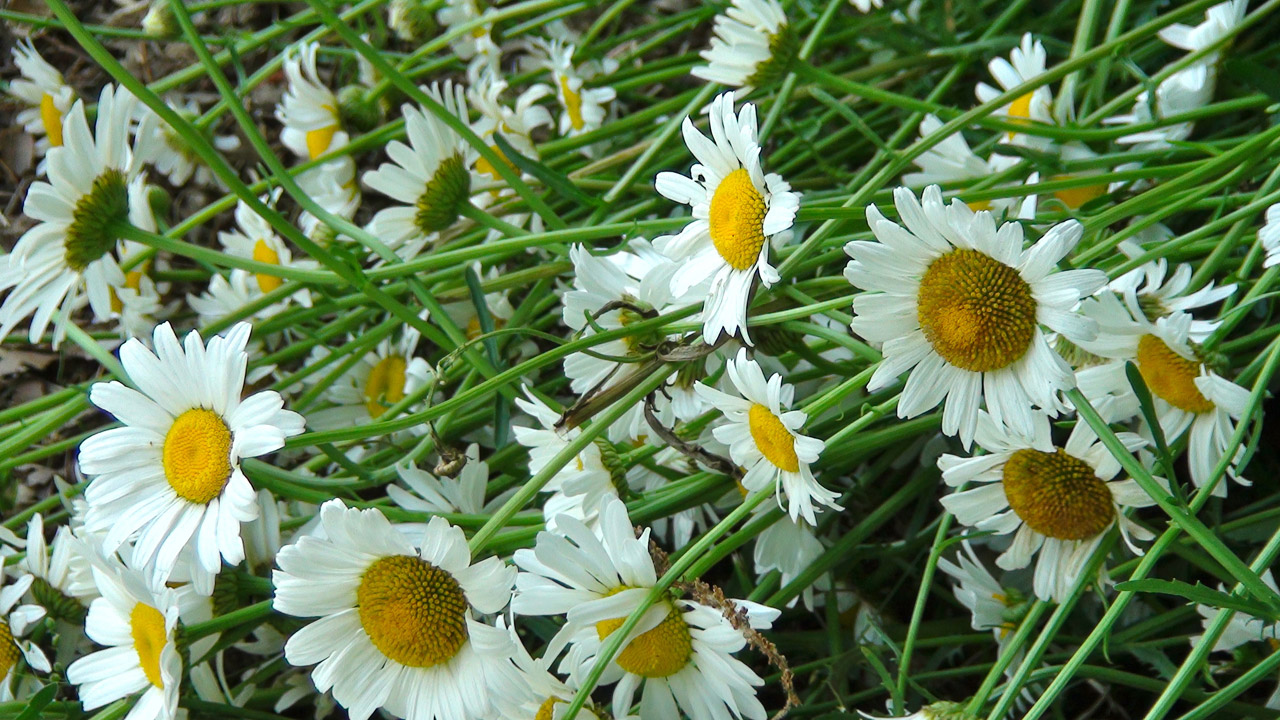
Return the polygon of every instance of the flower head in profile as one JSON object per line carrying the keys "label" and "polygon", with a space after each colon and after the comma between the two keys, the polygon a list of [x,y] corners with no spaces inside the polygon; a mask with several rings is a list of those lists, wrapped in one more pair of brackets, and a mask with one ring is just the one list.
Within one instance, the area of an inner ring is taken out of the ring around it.
{"label": "flower head in profile", "polygon": [[764,174],[761,166],[755,106],[748,103],[735,115],[732,94],[721,94],[712,103],[708,119],[712,138],[705,137],[687,117],[682,127],[687,146],[697,159],[688,176],[662,171],[655,180],[658,192],[669,199],[691,206],[693,219],[679,234],[658,239],[654,247],[681,265],[671,278],[671,292],[679,297],[696,288],[707,287],[703,314],[703,338],[710,345],[722,335],[739,335],[750,345],[747,329],[747,309],[757,276],[767,287],[780,280],[777,271],[769,262],[769,240],[793,226],[800,198],[778,174]]}
{"label": "flower head in profile", "polygon": [[813,476],[810,465],[817,460],[824,446],[823,441],[798,433],[807,418],[802,410],[788,410],[794,399],[794,386],[783,383],[780,375],[774,374],[767,380],[758,364],[747,357],[746,350],[742,348],[736,357],[726,362],[726,374],[737,394],[729,394],[702,384],[697,385],[697,391],[709,405],[723,411],[727,422],[713,430],[715,438],[729,446],[730,456],[734,463],[746,470],[741,483],[750,492],[767,491],[772,485],[780,506],[785,492],[789,516],[794,523],[801,517],[810,525],[815,525],[815,503],[838,509],[838,494],[822,487]]}
{"label": "flower head in profile", "polygon": [[[8,92],[27,107],[17,113],[15,120],[30,134],[38,138],[35,148],[37,155],[44,155],[51,147],[58,147],[64,144],[63,121],[75,100],[75,92],[64,80],[61,73],[44,59],[35,49],[31,41],[16,43],[12,48],[13,61],[21,75],[10,82]],[[37,173],[44,173],[45,164],[41,163]]]}
{"label": "flower head in profile", "polygon": [[283,408],[283,400],[276,391],[264,391],[242,398],[248,356],[245,350],[251,326],[239,323],[224,337],[212,337],[207,344],[193,330],[181,345],[168,322],[155,328],[152,351],[136,338],[128,341],[120,348],[121,363],[137,390],[116,381],[93,384],[89,400],[119,420],[123,426],[98,432],[80,445],[79,468],[92,479],[86,490],[85,529],[103,533],[103,551],[112,552],[131,540],[131,567],[153,567],[158,583],[168,580],[180,563],[190,557],[193,565],[184,571],[211,576],[219,572],[224,561],[234,566],[245,557],[239,526],[257,516],[256,494],[241,468],[241,460],[279,451],[287,437],[303,432],[303,417]]}
{"label": "flower head in profile", "polygon": [[956,198],[946,206],[938,186],[929,186],[920,199],[903,187],[894,191],[895,205],[903,225],[887,220],[874,205],[867,207],[868,222],[878,242],[850,241],[844,249],[853,258],[844,272],[848,281],[866,291],[854,299],[853,331],[868,341],[881,344],[884,358],[867,387],[873,391],[889,386],[904,372],[910,370],[898,407],[899,417],[911,418],[944,403],[942,430],[947,435],[958,435],[966,446],[971,442],[982,404],[997,423],[1025,429],[1032,424],[1033,406],[1055,413],[1062,407],[1056,393],[1074,386],[1071,368],[1048,344],[1045,327],[1075,342],[1095,337],[1097,323],[1075,312],[1081,300],[1105,285],[1106,274],[1092,269],[1058,271],[1056,264],[1074,248],[1083,230],[1074,219],[1054,226],[1029,248],[1024,249],[1022,225],[1012,221],[997,226],[989,211],[974,212]]}
{"label": "flower head in profile", "polygon": [[767,87],[782,80],[794,60],[799,49],[799,39],[789,24],[781,6],[776,0],[734,0],[725,12],[715,17],[711,47],[699,53],[708,64],[693,67],[691,73],[694,77],[735,88],[734,98],[743,98],[754,88]]}
{"label": "flower head in profile", "polygon": [[536,40],[537,45],[545,56],[544,64],[553,76],[555,93],[563,111],[558,124],[559,133],[563,136],[579,135],[600,128],[607,115],[607,105],[616,98],[616,91],[608,86],[586,88],[586,82],[594,76],[575,66],[573,62],[575,46],[556,40],[546,41]]}
{"label": "flower head in profile", "polygon": [[393,716],[413,720],[480,720],[491,716],[494,694],[511,683],[513,643],[508,631],[477,621],[476,615],[498,613],[509,603],[515,571],[494,556],[473,564],[463,531],[437,516],[431,519],[415,542],[388,522],[379,510],[347,508],[340,499],[328,501],[320,508],[321,535],[304,535],[277,553],[278,570],[274,571],[275,608],[286,615],[317,619],[291,635],[284,649],[288,663],[300,666],[316,664],[311,676],[320,692],[332,690],[334,699],[357,720],[365,720],[381,707]]}
{"label": "flower head in profile", "polygon": [[0,291],[9,290],[0,309],[0,341],[20,322],[30,317],[29,340],[37,343],[57,313],[53,342],[55,348],[64,336],[70,314],[88,302],[97,318],[111,318],[110,286],[121,286],[125,280],[113,253],[130,218],[129,183],[141,182],[139,154],[128,142],[137,101],[126,91],[107,84],[99,97],[95,127],[91,132],[83,101],[76,101],[63,122],[63,145],[50,149],[47,157],[49,182],[37,181],[29,187],[22,211],[39,222],[19,239],[11,254],[0,257]]}
{"label": "flower head in profile", "polygon": [[0,702],[14,700],[13,687],[21,661],[35,671],[46,673],[51,671],[50,663],[41,649],[25,637],[29,629],[46,615],[46,609],[38,605],[18,604],[21,599],[32,587],[37,578],[32,575],[26,575],[0,588]]}
{"label": "flower head in profile", "polygon": [[[1034,593],[1042,600],[1059,602],[1073,589],[1105,534],[1115,525],[1133,552],[1142,553],[1134,540],[1150,540],[1155,535],[1125,516],[1124,508],[1149,506],[1155,503],[1133,479],[1115,480],[1122,467],[1084,422],[1078,423],[1063,447],[1053,445],[1048,417],[1038,414],[1026,433],[998,427],[985,413],[979,420],[977,441],[987,454],[967,458],[946,454],[937,460],[945,483],[955,489],[970,483],[970,489],[958,490],[942,498],[943,505],[961,524],[1002,535],[1015,534],[1011,545],[995,562],[1007,571],[1027,567],[1038,552],[1039,556],[1034,573]],[[1120,440],[1130,452],[1146,446],[1146,441],[1134,433],[1119,433]]]}
{"label": "flower head in profile", "polygon": [[[1037,78],[1045,73],[1047,56],[1043,45],[1027,32],[1022,37],[1019,45],[1012,50],[1008,60],[998,57],[989,62],[988,69],[1000,90],[986,83],[979,83],[976,88],[976,96],[981,103],[990,102],[1003,93]],[[1053,124],[1052,108],[1053,96],[1049,88],[1043,85],[1019,97],[994,112],[992,116],[1005,118],[1014,123],[1027,124],[1033,122]],[[1046,148],[1051,144],[1049,139],[1011,131],[1002,136],[1002,142],[1041,148]]]}

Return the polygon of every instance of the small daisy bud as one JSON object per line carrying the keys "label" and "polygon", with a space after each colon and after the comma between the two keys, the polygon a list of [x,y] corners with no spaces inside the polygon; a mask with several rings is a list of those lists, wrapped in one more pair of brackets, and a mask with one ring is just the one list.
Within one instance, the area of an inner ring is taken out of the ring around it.
{"label": "small daisy bud", "polygon": [[141,21],[141,27],[149,36],[159,39],[171,39],[177,37],[180,33],[180,28],[177,23],[172,8],[165,0],[157,0],[150,5],[146,14]]}
{"label": "small daisy bud", "polygon": [[381,103],[370,95],[369,89],[358,85],[350,85],[341,89],[338,94],[339,112],[343,127],[350,128],[355,131],[366,132],[374,129],[384,120],[385,112]]}

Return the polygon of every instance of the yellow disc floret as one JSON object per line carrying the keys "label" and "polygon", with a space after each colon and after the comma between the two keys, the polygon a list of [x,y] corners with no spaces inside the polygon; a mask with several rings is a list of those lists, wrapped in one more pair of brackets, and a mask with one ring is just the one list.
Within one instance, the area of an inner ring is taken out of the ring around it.
{"label": "yellow disc floret", "polygon": [[1200,375],[1201,364],[1183,357],[1172,350],[1164,341],[1150,334],[1140,337],[1136,360],[1141,376],[1153,394],[1177,408],[1193,413],[1206,413],[1214,410],[1215,405],[1201,393],[1195,383],[1195,378]]}
{"label": "yellow disc floret", "polygon": [[1023,449],[1013,453],[1003,467],[1003,486],[1010,506],[1022,521],[1034,531],[1048,537],[1063,540],[1083,540],[1100,534],[1113,522],[1115,514],[1113,499],[1109,489],[1088,464],[1058,449],[1051,453],[1030,449]]}
{"label": "yellow disc floret", "polygon": [[554,697],[548,697],[540,706],[533,720],[553,720],[554,714],[554,706],[560,701]]}
{"label": "yellow disc floret", "polygon": [[957,249],[936,259],[928,268],[920,282],[917,313],[921,329],[934,350],[953,366],[975,372],[988,372],[1005,368],[1020,359],[1030,347],[1036,331],[1036,304],[1029,285],[1016,270],[977,250]]}
{"label": "yellow disc floret", "polygon": [[385,412],[387,408],[403,399],[405,395],[407,361],[400,355],[389,355],[378,362],[370,372],[366,380],[364,392],[367,409],[371,418],[377,419]]}
{"label": "yellow disc floret", "polygon": [[462,589],[451,574],[420,558],[406,555],[379,558],[363,573],[357,592],[358,612],[361,624],[375,647],[389,659],[408,667],[427,668],[447,662],[455,656],[468,639],[466,621],[467,601]]}
{"label": "yellow disc floret", "polygon": [[223,419],[215,412],[202,408],[194,408],[183,413],[176,418],[165,437],[162,453],[163,466],[167,480],[178,496],[194,503],[205,504],[217,497],[225,486],[232,472],[230,457],[232,435]]}
{"label": "yellow disc floret", "polygon": [[776,467],[787,472],[799,472],[799,462],[794,447],[795,438],[776,415],[763,405],[757,403],[752,405],[748,412],[748,421],[750,432],[755,444],[765,458]]}
{"label": "yellow disc floret", "polygon": [[149,682],[157,688],[164,688],[160,667],[161,654],[167,641],[167,636],[164,616],[155,608],[143,603],[136,603],[130,613],[130,632],[140,665]]}
{"label": "yellow disc floret", "polygon": [[305,132],[305,141],[310,159],[314,159],[318,157],[328,150],[336,133],[339,129],[337,125],[332,125]]}
{"label": "yellow disc floret", "polygon": [[[636,637],[617,654],[615,661],[624,671],[647,678],[667,677],[678,672],[687,665],[692,655],[692,638],[687,624],[679,611],[670,601],[666,601],[669,608],[668,614],[658,626]],[[623,625],[624,618],[603,620],[596,624],[598,639],[603,640]]]}
{"label": "yellow disc floret", "polygon": [[561,75],[559,83],[561,88],[565,108],[570,120],[571,125],[574,130],[582,130],[585,125],[585,122],[581,111],[582,101],[580,94],[571,89],[569,83],[569,78]]}
{"label": "yellow disc floret", "polygon": [[20,656],[20,650],[12,634],[11,628],[6,620],[0,618],[0,679],[6,678],[17,663]]}
{"label": "yellow disc floret", "polygon": [[63,142],[62,116],[56,105],[54,98],[46,92],[41,96],[40,109],[41,119],[51,146],[56,147],[62,146]]}
{"label": "yellow disc floret", "polygon": [[[253,246],[252,256],[253,260],[273,265],[280,265],[280,254],[264,240],[260,239]],[[283,284],[283,279],[276,276],[259,273],[255,277],[260,290],[265,293],[279,288]]]}
{"label": "yellow disc floret", "polygon": [[740,168],[728,174],[718,185],[710,202],[709,219],[709,232],[715,248],[730,267],[739,270],[747,270],[755,265],[765,243],[763,224],[767,209],[764,198],[755,186],[746,168]]}

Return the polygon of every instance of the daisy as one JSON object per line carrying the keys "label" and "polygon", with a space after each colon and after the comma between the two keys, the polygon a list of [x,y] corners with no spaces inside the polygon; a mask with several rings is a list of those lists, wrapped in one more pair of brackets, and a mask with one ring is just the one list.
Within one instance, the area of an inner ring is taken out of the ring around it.
{"label": "daisy", "polygon": [[755,106],[749,103],[735,116],[732,94],[721,94],[711,104],[709,120],[713,141],[698,131],[687,117],[682,128],[686,144],[697,159],[688,177],[672,172],[661,172],[656,179],[656,190],[666,198],[691,206],[693,219],[678,235],[662,238],[654,243],[658,250],[681,264],[671,279],[671,292],[678,297],[711,278],[703,315],[704,341],[711,345],[723,334],[739,334],[747,344],[752,344],[747,331],[747,307],[757,274],[766,287],[780,280],[777,272],[768,262],[768,239],[791,228],[799,205],[799,197],[778,174],[763,174],[760,161]]}
{"label": "daisy", "polygon": [[955,563],[946,558],[939,558],[937,568],[958,581],[953,590],[956,599],[969,610],[972,616],[971,627],[975,630],[991,630],[997,641],[1002,643],[1017,626],[1017,615],[1027,607],[1026,598],[1015,588],[1007,588],[999,583],[979,559],[969,543],[965,540],[963,552],[957,554]]}
{"label": "daisy", "polygon": [[868,223],[879,242],[851,241],[844,248],[852,258],[844,274],[853,285],[868,291],[855,297],[853,331],[868,341],[883,345],[884,358],[867,387],[873,392],[893,384],[904,371],[911,370],[896,411],[905,419],[926,412],[945,400],[942,422],[943,433],[959,436],[966,447],[970,444],[982,401],[996,422],[1024,428],[1032,424],[1032,405],[1053,413],[1061,407],[1055,393],[1073,386],[1071,367],[1049,347],[1042,325],[1074,342],[1096,336],[1096,323],[1075,313],[1080,301],[1103,286],[1108,278],[1099,270],[1086,269],[1057,272],[1056,265],[1078,243],[1083,229],[1074,219],[1054,226],[1029,248],[1023,249],[1022,225],[1013,222],[997,225],[988,211],[973,212],[957,199],[945,206],[938,186],[929,186],[923,193],[923,203],[904,187],[894,191],[895,205],[906,228],[886,219],[873,204],[867,208]]}
{"label": "daisy", "polygon": [[[1248,407],[1250,391],[1224,378],[1205,364],[1190,340],[1192,317],[1181,311],[1151,322],[1142,314],[1107,308],[1115,297],[1103,294],[1088,309],[1102,318],[1103,329],[1096,342],[1082,344],[1082,348],[1111,362],[1082,370],[1077,374],[1081,392],[1101,410],[1107,409],[1104,419],[1114,423],[1139,416],[1141,408],[1125,371],[1126,362],[1134,362],[1152,396],[1155,413],[1166,441],[1172,444],[1188,432],[1187,456],[1192,482],[1199,488],[1210,480],[1214,466],[1227,454],[1232,435]],[[1235,448],[1226,472],[1227,477],[1245,486],[1252,484],[1238,473],[1238,464],[1246,454],[1243,446]],[[1222,498],[1227,494],[1226,483],[1218,483],[1212,492]]]}
{"label": "daisy", "polygon": [[[328,381],[324,372],[311,375],[310,382],[329,382],[321,396],[332,405],[322,410],[308,413],[308,425],[319,430],[336,429],[371,423],[382,417],[388,408],[429,385],[435,376],[428,361],[418,355],[420,332],[412,327],[405,327],[397,339],[387,336],[334,381]],[[316,361],[328,354],[327,348],[318,347]],[[415,429],[419,434],[426,431],[424,427]]]}
{"label": "daisy", "polygon": [[[1034,39],[1029,32],[1021,37],[1020,45],[1011,51],[1009,60],[997,57],[987,65],[1000,90],[984,82],[977,85],[976,94],[979,101],[984,104],[993,100],[1004,92],[1036,79],[1046,72],[1046,53],[1040,41]],[[1047,86],[1041,86],[991,113],[993,117],[1004,117],[1015,123],[1028,124],[1032,122],[1052,124],[1052,93]],[[1045,149],[1052,143],[1049,139],[1010,131],[1001,138],[1002,142]]]}
{"label": "daisy", "polygon": [[[784,517],[771,525],[757,536],[753,552],[753,559],[756,576],[760,578],[775,570],[780,573],[779,584],[785,587],[822,555],[826,548],[808,523]],[[802,591],[801,595],[807,608],[814,608],[814,590],[823,590],[830,587],[830,575],[824,574]],[[767,511],[767,506],[758,506],[757,515]],[[792,598],[789,606],[794,605],[798,598]]]}
{"label": "daisy", "polygon": [[759,365],[748,358],[745,348],[726,364],[726,374],[737,394],[726,393],[700,383],[696,390],[709,405],[722,411],[727,422],[713,430],[715,438],[729,446],[730,459],[745,470],[741,485],[751,492],[763,491],[772,486],[781,508],[783,491],[788,499],[787,510],[792,523],[801,518],[810,525],[815,525],[815,503],[839,510],[839,494],[823,488],[813,476],[810,465],[817,460],[824,446],[823,441],[798,433],[808,416],[801,410],[786,410],[793,402],[794,386],[783,383],[781,375],[774,374],[766,381]]}
{"label": "daisy", "polygon": [[242,399],[250,325],[241,322],[224,337],[213,337],[206,346],[197,332],[188,333],[182,346],[168,323],[156,327],[153,339],[154,353],[136,338],[121,346],[121,362],[139,390],[114,382],[93,384],[89,400],[124,424],[91,436],[80,445],[79,468],[92,479],[84,494],[88,504],[84,525],[90,532],[105,531],[104,552],[112,552],[133,538],[132,565],[140,567],[154,562],[157,581],[167,580],[185,547],[194,550],[197,567],[207,573],[218,573],[224,560],[234,566],[244,558],[239,525],[256,517],[258,508],[252,487],[240,468],[240,459],[272,453],[283,446],[285,438],[303,432],[303,417],[282,408],[283,400],[275,391],[263,391]]}
{"label": "daisy", "polygon": [[42,650],[29,640],[22,639],[28,628],[45,616],[45,608],[35,605],[18,605],[19,600],[31,587],[36,578],[30,574],[0,589],[0,703],[14,700],[13,686],[20,661],[25,661],[30,668],[45,673],[51,672],[51,666]]}
{"label": "daisy", "polygon": [[[92,566],[92,574],[100,596],[90,605],[85,628],[90,639],[107,648],[77,659],[66,669],[67,682],[78,686],[79,699],[86,710],[92,710],[122,698],[139,695],[125,720],[169,720],[176,717],[183,663],[177,644],[176,632],[179,620],[190,623],[206,621],[213,617],[208,599],[201,598],[188,586],[173,588],[147,582],[143,575],[112,560],[96,558]],[[188,649],[192,658],[202,656],[217,639],[207,636]]]}
{"label": "daisy", "polygon": [[486,504],[485,496],[489,478],[489,467],[487,463],[479,459],[479,446],[472,442],[465,451],[465,463],[456,478],[438,477],[416,467],[412,462],[396,466],[397,475],[408,489],[393,484],[386,487],[388,497],[398,506],[408,511],[437,514],[452,513],[478,515],[489,515],[505,501],[505,496],[496,497]]}
{"label": "daisy", "polygon": [[[409,145],[396,140],[387,145],[387,152],[394,163],[383,163],[377,169],[365,172],[362,178],[363,184],[401,203],[379,211],[370,222],[369,229],[393,249],[409,246],[408,256],[415,255],[430,238],[452,227],[469,201],[473,179],[471,169],[478,154],[442,120],[429,111],[407,104],[402,109]],[[444,106],[446,112],[466,122],[467,108],[463,88],[448,81],[442,86],[436,83],[427,90],[432,99]]]}
{"label": "daisy", "polygon": [[[235,212],[237,230],[219,232],[218,238],[227,254],[273,265],[314,269],[320,264],[309,258],[295,260],[291,249],[275,232],[269,223],[243,201],[238,201]],[[279,313],[292,301],[304,307],[311,307],[310,291],[302,287],[298,292],[283,301],[261,311],[263,317],[268,317]],[[277,289],[284,283],[284,279],[278,276],[255,272],[252,285],[258,291],[253,299]],[[264,203],[273,205],[280,195],[278,191],[271,195],[260,198]]]}
{"label": "daisy", "polygon": [[1270,268],[1280,263],[1280,203],[1276,203],[1266,209],[1264,226],[1258,230],[1258,237],[1262,244],[1266,254],[1263,267]]}
{"label": "daisy", "polygon": [[[512,660],[519,681],[506,692],[495,694],[495,704],[500,711],[500,716],[509,720],[558,720],[576,695],[576,689],[566,684],[549,671],[549,667],[553,659],[547,658],[539,660],[532,658],[521,643],[513,627],[510,631],[516,652]],[[587,720],[598,720],[598,715],[592,711],[589,703],[575,716]],[[498,618],[498,626],[503,627],[503,618]]]}
{"label": "daisy", "polygon": [[[560,518],[560,534],[539,532],[534,549],[517,550],[513,559],[522,571],[516,580],[517,593],[511,607],[517,615],[566,615],[566,624],[550,643],[546,657],[556,657],[566,645],[570,645],[559,667],[573,686],[581,682],[595,663],[603,643],[639,605],[658,580],[648,549],[649,529],[636,536],[622,501],[609,497],[600,508],[599,536],[573,517]],[[668,594],[647,610],[601,678],[600,685],[616,683],[611,708],[615,717],[630,717],[635,693],[643,685],[639,716],[641,720],[663,720],[679,717],[681,710],[694,720],[733,717],[763,720],[766,714],[753,689],[763,681],[732,654],[744,649],[747,641],[718,610]],[[768,628],[779,611],[744,601],[733,601],[755,628]]]}
{"label": "daisy", "polygon": [[[450,47],[460,60],[470,61],[468,67],[469,73],[474,74],[491,67],[495,70],[501,54],[501,50],[491,37],[492,23],[483,23],[451,38]],[[482,16],[476,0],[446,0],[436,13],[436,18],[440,26],[451,29],[456,26],[478,19]]]}
{"label": "daisy", "polygon": [[438,26],[431,8],[433,4],[419,0],[391,0],[388,4],[388,15],[387,24],[398,39],[407,42],[424,42],[438,32]]}
{"label": "daisy", "polygon": [[[1132,479],[1114,480],[1122,466],[1084,423],[1077,423],[1063,448],[1056,447],[1051,439],[1049,417],[1038,413],[1025,432],[1001,428],[984,413],[978,423],[977,441],[988,454],[967,458],[946,454],[937,459],[945,483],[955,489],[972,482],[973,488],[954,492],[942,498],[942,504],[961,524],[1001,535],[1016,533],[1009,548],[995,560],[998,566],[1009,571],[1028,566],[1038,551],[1039,557],[1034,573],[1034,593],[1041,600],[1059,602],[1071,591],[1104,535],[1114,526],[1118,526],[1127,545],[1138,555],[1143,551],[1133,542],[1150,540],[1154,535],[1124,515],[1124,508],[1152,506],[1155,502]],[[1134,433],[1118,433],[1121,441],[1130,452],[1146,446],[1146,441]]]}
{"label": "daisy", "polygon": [[799,39],[789,24],[781,5],[775,0],[733,0],[728,9],[715,17],[711,47],[699,53],[708,65],[694,67],[690,73],[695,77],[737,89],[733,95],[735,99],[740,99],[750,93],[753,88],[770,86],[780,81],[794,60],[799,49]]}
{"label": "daisy", "polygon": [[[543,512],[549,529],[557,531],[560,518],[569,516],[593,526],[597,520],[596,511],[604,497],[618,495],[612,475],[604,461],[599,442],[587,445],[576,457],[563,467],[544,485],[543,490],[551,492],[552,496],[544,503]],[[534,419],[539,427],[514,425],[512,430],[517,442],[529,449],[529,474],[535,475],[542,471],[554,457],[577,438],[581,432],[580,428],[559,427],[560,416],[524,386],[523,390],[528,399],[516,397],[516,406]]]}
{"label": "daisy", "polygon": [[[997,167],[972,151],[961,133],[957,132],[949,136],[912,161],[920,168],[919,172],[906,173],[903,177],[903,184],[912,187],[922,187],[928,185],[964,186],[985,178],[997,172]],[[1017,198],[1000,198],[991,200],[967,203],[972,210],[989,210],[997,214],[1013,210],[1021,203]],[[943,126],[943,122],[930,113],[921,120],[919,133],[921,138],[933,135]]]}
{"label": "daisy", "polygon": [[[1184,263],[1177,265],[1172,274],[1168,273],[1169,266],[1166,258],[1158,258],[1128,272],[1112,281],[1108,287],[1123,299],[1126,308],[1133,317],[1142,316],[1153,323],[1158,318],[1180,313],[1186,313],[1215,304],[1233,295],[1237,286],[1233,283],[1217,287],[1212,280],[1199,290],[1188,292],[1193,274],[1192,265]],[[1191,342],[1202,343],[1221,325],[1221,320],[1199,320],[1193,318],[1190,323],[1188,337]],[[1132,257],[1143,252],[1140,246],[1122,242],[1121,250]]]}
{"label": "daisy", "polygon": [[317,67],[318,43],[310,42],[288,48],[282,61],[289,87],[276,110],[276,117],[284,126],[280,139],[288,149],[302,159],[311,160],[347,144],[348,136],[343,128],[337,96],[319,79]]}
{"label": "daisy", "polygon": [[[1266,641],[1273,643],[1280,639],[1280,623],[1252,616],[1242,612],[1236,612],[1228,623],[1212,648],[1212,652],[1221,652],[1230,651],[1246,643]],[[1207,630],[1215,617],[1225,609],[1198,604],[1195,608],[1202,618],[1202,625]],[[1275,591],[1279,591],[1272,570],[1267,569],[1260,576],[1265,585]],[[1192,647],[1199,645],[1204,635],[1190,637]],[[1219,585],[1219,591],[1228,592],[1226,587]]]}
{"label": "daisy", "polygon": [[122,284],[125,279],[112,252],[120,238],[118,226],[130,221],[128,184],[137,177],[142,163],[135,161],[138,154],[127,143],[136,100],[125,91],[109,84],[103,90],[97,107],[96,132],[90,132],[82,100],[73,105],[63,124],[64,145],[50,149],[47,159],[50,182],[37,181],[28,189],[23,212],[39,222],[20,238],[10,255],[0,258],[0,291],[10,290],[0,309],[0,341],[21,321],[31,317],[29,340],[37,343],[56,312],[60,312],[54,330],[54,347],[61,343],[70,314],[87,301],[98,318],[111,317],[109,286]]}
{"label": "daisy", "polygon": [[36,513],[28,522],[24,557],[11,569],[19,579],[30,577],[30,597],[54,618],[76,624],[83,622],[86,606],[98,593],[91,574],[86,548],[68,525],[58,525],[52,544],[46,542],[42,514]]}
{"label": "daisy", "polygon": [[[62,146],[64,142],[63,120],[69,112],[75,99],[75,91],[64,82],[62,75],[37,52],[31,42],[27,41],[16,44],[12,49],[13,60],[22,77],[10,81],[8,92],[27,106],[13,118],[30,134],[38,138],[35,148],[37,156],[44,156],[50,148]],[[43,161],[37,169],[37,174],[43,174],[47,165]]]}
{"label": "daisy", "polygon": [[279,612],[297,617],[320,618],[292,634],[285,647],[285,658],[295,666],[318,664],[311,676],[320,692],[332,689],[334,698],[357,720],[365,720],[380,706],[393,716],[415,720],[475,720],[490,716],[493,692],[507,682],[509,659],[514,651],[508,632],[474,620],[475,614],[499,613],[509,602],[515,571],[494,556],[473,564],[463,531],[437,516],[429,521],[419,543],[412,542],[376,510],[349,509],[338,499],[321,506],[320,519],[326,539],[308,534],[280,551],[273,580],[276,590],[274,605]]}
{"label": "daisy", "polygon": [[[539,128],[554,124],[550,113],[538,102],[553,91],[544,85],[534,85],[519,95],[514,106],[507,106],[500,98],[509,85],[498,72],[483,72],[466,92],[471,106],[480,113],[480,118],[473,123],[472,130],[501,157],[506,157],[491,138],[498,133],[520,154],[533,159],[539,158],[531,134]],[[492,183],[505,185],[505,181],[488,160],[477,153],[472,155],[475,172],[479,175],[486,175]],[[507,164],[515,171],[515,166],[508,159]]]}
{"label": "daisy", "polygon": [[585,88],[583,83],[590,78],[576,70],[573,63],[574,45],[563,43],[557,40],[543,41],[538,39],[539,46],[546,55],[545,66],[552,73],[555,84],[555,93],[564,111],[559,120],[559,133],[563,136],[579,135],[599,128],[605,119],[607,112],[605,106],[616,98],[616,91],[610,87]]}
{"label": "daisy", "polygon": [[[180,188],[192,180],[198,185],[209,185],[214,179],[214,175],[201,158],[172,127],[149,108],[141,106],[141,116],[136,133],[142,137],[156,137],[159,141],[150,144],[151,154],[146,160],[175,187]],[[166,99],[166,104],[179,115],[198,128],[196,123],[201,109],[193,99],[177,99]],[[206,138],[218,150],[225,153],[239,149],[240,139],[234,135],[216,136],[206,132]]]}

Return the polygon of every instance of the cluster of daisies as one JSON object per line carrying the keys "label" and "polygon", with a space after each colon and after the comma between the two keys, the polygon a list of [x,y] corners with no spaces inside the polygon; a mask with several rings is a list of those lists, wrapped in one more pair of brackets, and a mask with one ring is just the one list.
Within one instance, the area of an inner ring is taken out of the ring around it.
{"label": "cluster of daisies", "polygon": [[[336,82],[347,48],[299,41],[280,54],[279,103],[260,118],[280,153],[264,178],[221,161],[242,139],[214,133],[221,110],[108,83],[94,99],[80,96],[28,41],[12,49],[19,76],[7,84],[40,159],[22,204],[30,225],[0,262],[0,342],[88,349],[114,377],[84,384],[96,421],[75,447],[73,483],[57,482],[58,499],[2,535],[6,582],[0,592],[0,701],[32,698],[51,678],[70,686],[86,712],[124,700],[129,720],[169,719],[200,705],[368,718],[379,712],[411,720],[760,719],[797,701],[786,662],[767,637],[784,609],[876,624],[854,581],[832,574],[831,545],[861,483],[823,460],[884,413],[937,420],[938,439],[919,453],[940,474],[941,502],[965,542],[936,561],[978,628],[1002,642],[1030,601],[1063,602],[1086,586],[1105,592],[1111,539],[1140,555],[1162,520],[1136,513],[1181,491],[1170,456],[1183,453],[1191,491],[1222,498],[1244,478],[1251,397],[1216,350],[1230,329],[1217,309],[1237,292],[1155,252],[1169,235],[1157,224],[1118,243],[1074,218],[1147,181],[1106,183],[1096,149],[1056,139],[1076,120],[1070,93],[1054,98],[1045,46],[1029,33],[975,90],[989,121],[948,134],[933,114],[918,121],[921,151],[888,202],[866,205],[866,229],[844,238],[845,272],[820,267],[816,279],[845,299],[801,318],[795,266],[819,232],[801,217],[801,194],[769,165],[754,97],[807,74],[803,38],[778,0],[738,0],[717,16],[692,77],[729,89],[672,117],[687,172],[659,171],[642,210],[606,219],[603,205],[580,225],[651,220],[658,233],[629,232],[608,251],[549,224],[529,188],[574,182],[537,162],[547,141],[562,142],[592,167],[613,168],[661,145],[615,148],[598,130],[633,113],[609,84],[620,63],[579,58],[600,28],[582,36],[561,19],[508,39],[476,0],[391,0],[385,24],[399,43],[437,42],[459,60],[445,79],[399,89],[359,52],[350,83]],[[1192,114],[1213,100],[1221,55],[1247,14],[1244,0],[1209,7],[1199,25],[1169,24],[1158,37],[1183,53],[1137,94],[1114,144],[1156,152],[1193,136]],[[727,517],[758,527],[738,573],[785,594],[776,608],[684,575],[683,554]],[[228,194],[213,211],[175,219],[163,187]],[[1215,640],[1215,651],[1277,636],[1277,625],[1243,615]],[[1280,261],[1280,204],[1256,233],[1268,267]],[[817,433],[871,398],[879,404],[846,432]],[[1113,247],[1133,268],[1110,276],[1089,261]],[[802,318],[824,341],[812,346],[783,323]],[[162,2],[146,16],[147,32],[167,33]],[[786,692],[757,697],[773,664]],[[893,11],[894,24],[919,16],[918,2]],[[961,716],[935,706],[920,717]]]}

